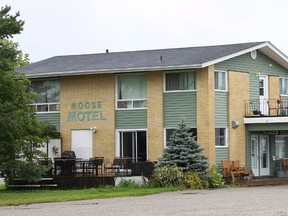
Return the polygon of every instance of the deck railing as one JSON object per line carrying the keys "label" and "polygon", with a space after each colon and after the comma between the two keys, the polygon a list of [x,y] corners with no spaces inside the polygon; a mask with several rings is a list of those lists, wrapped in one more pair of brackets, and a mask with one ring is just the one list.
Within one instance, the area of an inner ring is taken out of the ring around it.
{"label": "deck railing", "polygon": [[287,116],[288,114],[288,100],[272,99],[266,100],[268,99],[258,100],[260,99],[256,100],[251,100],[245,101],[245,117],[249,117],[266,116]]}

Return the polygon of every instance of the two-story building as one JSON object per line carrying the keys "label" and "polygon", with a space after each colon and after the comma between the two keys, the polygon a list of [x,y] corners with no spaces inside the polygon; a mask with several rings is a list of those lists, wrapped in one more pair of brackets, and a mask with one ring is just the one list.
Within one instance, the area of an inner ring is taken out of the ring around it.
{"label": "two-story building", "polygon": [[[39,119],[49,121],[56,125],[61,134],[61,150],[74,150],[77,157],[86,158],[99,155],[111,159],[115,157],[132,157],[134,161],[157,160],[162,154],[170,135],[177,126],[181,118],[185,118],[187,124],[197,136],[197,141],[204,149],[204,154],[208,156],[210,164],[220,164],[220,160],[240,160],[241,164],[251,167],[256,176],[275,176],[279,168],[280,159],[288,156],[288,91],[288,58],[270,42],[256,42],[237,44],[184,48],[123,52],[109,52],[98,54],[57,56],[20,68],[32,82],[32,89],[39,94],[34,103]],[[50,145],[49,149],[56,146]]]}

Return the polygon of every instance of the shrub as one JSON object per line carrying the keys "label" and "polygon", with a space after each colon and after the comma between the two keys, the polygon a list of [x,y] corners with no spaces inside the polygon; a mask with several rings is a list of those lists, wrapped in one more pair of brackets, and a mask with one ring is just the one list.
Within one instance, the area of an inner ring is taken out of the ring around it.
{"label": "shrub", "polygon": [[183,178],[183,174],[181,169],[178,167],[174,165],[165,165],[167,166],[162,166],[155,168],[152,175],[151,180],[156,186],[168,187],[179,186],[182,182]]}
{"label": "shrub", "polygon": [[224,183],[223,175],[221,173],[217,172],[215,165],[213,165],[210,169],[208,173],[209,173],[210,177],[209,178],[209,187],[212,188],[219,188],[223,187]]}
{"label": "shrub", "polygon": [[129,180],[125,179],[122,179],[118,185],[116,186],[119,187],[132,188],[136,188],[140,186],[137,184],[137,183],[130,179]]}
{"label": "shrub", "polygon": [[208,188],[208,181],[206,180],[202,180],[196,172],[192,171],[185,173],[184,176],[184,182],[187,188],[188,187],[192,189],[203,189]]}

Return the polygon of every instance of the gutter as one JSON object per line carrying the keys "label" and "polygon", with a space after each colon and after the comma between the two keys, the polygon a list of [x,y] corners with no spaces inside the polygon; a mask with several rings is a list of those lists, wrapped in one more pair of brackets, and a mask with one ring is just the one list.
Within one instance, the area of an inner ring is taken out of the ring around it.
{"label": "gutter", "polygon": [[[111,69],[91,70],[84,70],[74,71],[54,72],[49,72],[33,74],[26,74],[26,78],[42,78],[49,77],[70,76],[86,75],[101,74],[105,74],[124,73],[143,72],[147,72],[163,70],[179,70],[192,69],[201,68],[204,66],[201,64],[196,64],[194,65],[187,65],[171,66],[167,66],[147,67],[130,68],[116,69]],[[25,74],[25,71],[20,72]]]}

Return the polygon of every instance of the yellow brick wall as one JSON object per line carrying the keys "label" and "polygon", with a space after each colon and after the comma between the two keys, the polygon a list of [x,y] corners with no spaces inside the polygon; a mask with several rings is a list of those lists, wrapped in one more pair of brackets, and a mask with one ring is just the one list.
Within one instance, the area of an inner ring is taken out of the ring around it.
{"label": "yellow brick wall", "polygon": [[279,99],[280,92],[279,87],[279,77],[277,76],[268,76],[268,80],[269,94],[269,99],[275,100]]}
{"label": "yellow brick wall", "polygon": [[210,164],[214,164],[215,162],[215,103],[214,79],[214,66],[210,66],[202,69],[198,69],[196,74],[197,80],[197,121],[197,141],[204,149],[203,153],[208,156],[208,160]]}
{"label": "yellow brick wall", "polygon": [[[245,101],[249,99],[249,73],[237,72],[229,71],[228,76],[228,123],[229,129],[228,127],[229,135],[229,160],[240,160],[241,164],[244,165],[246,164],[246,143],[245,136],[246,138],[245,131],[244,119],[243,117],[245,113]],[[238,121],[240,124],[240,126],[234,129],[232,127],[232,121]]]}
{"label": "yellow brick wall", "polygon": [[[115,74],[107,74],[105,75],[90,75],[84,76],[62,77],[60,85],[61,108],[60,125],[62,140],[62,150],[71,150],[71,129],[88,129],[94,126],[98,127],[98,132],[93,135],[93,156],[103,156],[106,158],[113,158],[115,155],[115,86]],[[98,111],[98,119],[99,119],[102,111],[102,118],[107,120],[92,120],[91,116],[82,121],[68,121],[69,112],[75,112],[84,111]],[[72,109],[72,103],[80,103],[83,102],[102,102],[102,105],[96,109]]]}
{"label": "yellow brick wall", "polygon": [[163,72],[148,72],[147,75],[147,123],[148,139],[147,143],[148,149],[148,160],[155,161],[162,155],[163,151]]}

